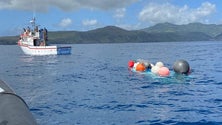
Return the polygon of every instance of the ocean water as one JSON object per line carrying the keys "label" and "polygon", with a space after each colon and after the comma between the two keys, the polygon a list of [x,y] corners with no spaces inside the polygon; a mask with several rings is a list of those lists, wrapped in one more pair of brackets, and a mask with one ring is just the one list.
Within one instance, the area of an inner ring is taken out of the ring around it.
{"label": "ocean water", "polygon": [[[208,124],[218,125],[222,123],[222,42],[218,41],[212,41],[208,42],[175,42],[153,43],[135,43],[113,44],[72,44],[72,55],[50,56],[25,56],[18,46],[12,45],[9,46],[5,45],[0,45],[0,79],[8,83],[15,92],[25,100],[39,125],[178,125],[183,124],[187,125]],[[153,63],[161,60],[172,72],[172,66],[175,61],[179,59],[184,59],[188,61],[193,72],[188,76],[180,75],[175,75],[167,78],[155,77],[148,75],[130,72],[127,67],[128,61],[132,59],[140,59],[148,59]]]}

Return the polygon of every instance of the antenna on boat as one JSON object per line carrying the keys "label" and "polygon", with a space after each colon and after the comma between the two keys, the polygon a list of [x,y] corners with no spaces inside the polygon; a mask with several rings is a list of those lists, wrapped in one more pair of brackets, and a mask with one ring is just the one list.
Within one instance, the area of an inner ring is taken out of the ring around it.
{"label": "antenna on boat", "polygon": [[32,20],[30,22],[33,28],[35,28],[36,24],[35,22],[36,10],[35,12],[36,8],[35,10],[35,4],[34,6],[33,0],[32,1],[33,15]]}
{"label": "antenna on boat", "polygon": [[35,17],[33,17],[33,18],[30,22],[34,28],[35,26]]}

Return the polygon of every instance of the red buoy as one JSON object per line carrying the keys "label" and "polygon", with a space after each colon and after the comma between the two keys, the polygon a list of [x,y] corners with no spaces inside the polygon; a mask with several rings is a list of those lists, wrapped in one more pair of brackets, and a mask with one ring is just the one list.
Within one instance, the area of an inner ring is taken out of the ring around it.
{"label": "red buoy", "polygon": [[128,63],[128,67],[131,68],[133,68],[134,64],[134,61],[130,60]]}

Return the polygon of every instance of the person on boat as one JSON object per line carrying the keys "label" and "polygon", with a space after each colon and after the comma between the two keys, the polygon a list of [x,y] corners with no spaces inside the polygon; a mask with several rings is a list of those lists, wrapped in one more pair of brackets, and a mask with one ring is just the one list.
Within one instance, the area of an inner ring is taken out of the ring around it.
{"label": "person on boat", "polygon": [[25,37],[29,35],[28,30],[24,28],[24,31],[23,36]]}
{"label": "person on boat", "polygon": [[37,39],[39,38],[39,33],[38,26],[36,26],[34,30],[34,38]]}
{"label": "person on boat", "polygon": [[29,25],[26,30],[26,34],[27,36],[31,36],[31,31]]}
{"label": "person on boat", "polygon": [[40,46],[45,46],[44,34],[43,29],[40,29],[39,32],[40,44]]}
{"label": "person on boat", "polygon": [[20,37],[22,40],[25,35],[26,31],[26,30],[27,29],[23,28],[23,33],[22,31]]}
{"label": "person on boat", "polygon": [[34,46],[38,46],[40,44],[38,40],[39,39],[39,35],[38,26],[36,26],[33,33],[33,38]]}
{"label": "person on boat", "polygon": [[43,30],[44,38],[45,45],[47,45],[47,43],[46,43],[48,40],[48,31],[45,27]]}

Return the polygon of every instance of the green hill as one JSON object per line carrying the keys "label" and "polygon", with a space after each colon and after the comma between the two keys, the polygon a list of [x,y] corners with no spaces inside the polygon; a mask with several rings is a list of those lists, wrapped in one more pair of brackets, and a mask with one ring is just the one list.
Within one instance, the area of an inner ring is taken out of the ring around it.
{"label": "green hill", "polygon": [[152,33],[155,32],[201,32],[206,34],[212,37],[214,37],[222,33],[222,25],[210,24],[194,23],[192,23],[184,25],[177,25],[169,23],[160,23],[148,28],[142,29],[142,31],[149,32],[149,33],[152,32]]}
{"label": "green hill", "polygon": [[215,37],[215,40],[219,40],[218,41],[222,40],[222,33],[218,35]]}
{"label": "green hill", "polygon": [[0,45],[12,45],[17,44],[18,39],[19,41],[19,36],[3,36],[5,37],[0,37]]}
{"label": "green hill", "polygon": [[[93,43],[124,43],[129,42],[133,43],[140,42],[156,42],[179,41],[203,41],[218,40],[222,40],[222,25],[209,24],[193,23],[185,25],[176,25],[168,23],[162,23],[151,27],[140,30],[127,30],[117,27],[113,26],[109,26],[88,31],[83,32],[77,31],[57,31],[49,32],[49,36],[48,36],[50,45],[51,44],[64,44]],[[18,36],[9,36],[7,37],[0,37],[0,44],[16,44],[17,40],[18,40]]]}
{"label": "green hill", "polygon": [[147,32],[140,30],[134,30],[130,31],[122,29],[118,27],[112,26],[108,26],[106,27],[97,29],[85,32],[68,31],[66,32],[51,32],[49,35],[50,41],[53,43],[123,43],[127,42],[131,43],[142,42],[157,42],[176,41],[205,41],[210,40],[213,38],[212,37],[201,32],[151,32]]}

